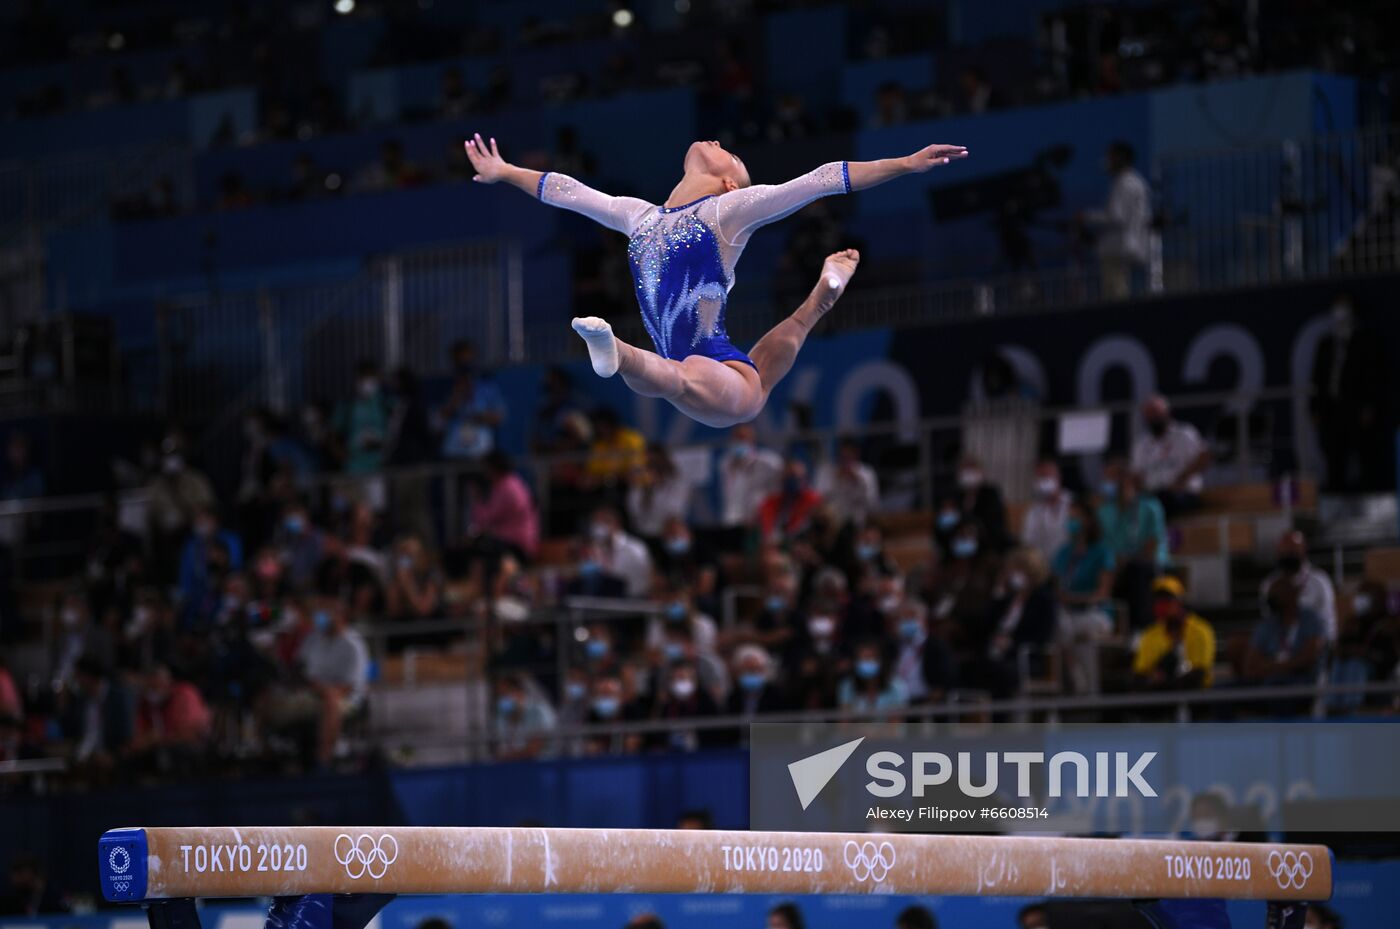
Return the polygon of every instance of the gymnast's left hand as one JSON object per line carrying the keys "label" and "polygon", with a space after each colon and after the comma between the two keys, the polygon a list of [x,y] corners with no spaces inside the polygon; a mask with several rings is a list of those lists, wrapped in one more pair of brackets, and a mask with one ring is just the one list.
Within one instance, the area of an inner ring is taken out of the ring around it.
{"label": "gymnast's left hand", "polygon": [[968,149],[962,145],[932,144],[909,156],[905,159],[910,171],[917,173],[923,173],[937,166],[947,164],[954,160],[968,157]]}
{"label": "gymnast's left hand", "polygon": [[476,173],[472,180],[481,183],[494,183],[506,179],[510,166],[500,155],[494,137],[487,143],[477,132],[473,138],[466,140],[464,145],[467,156]]}

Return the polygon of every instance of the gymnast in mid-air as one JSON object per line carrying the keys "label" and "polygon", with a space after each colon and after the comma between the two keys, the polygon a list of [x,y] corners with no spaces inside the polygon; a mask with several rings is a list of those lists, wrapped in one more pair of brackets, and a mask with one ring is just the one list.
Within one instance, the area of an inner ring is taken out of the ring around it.
{"label": "gymnast in mid-air", "polygon": [[841,295],[857,267],[860,255],[850,248],[827,256],[815,289],[793,313],[759,340],[748,355],[734,346],[726,334],[725,307],[738,259],[754,230],[789,215],[819,197],[867,189],[908,174],[921,173],[969,154],[963,146],[932,144],[907,157],[864,162],[831,162],[781,185],[752,185],[744,162],[714,141],[693,142],[684,157],[682,178],[661,206],[637,198],[607,196],[564,174],[531,170],[511,165],[501,158],[495,139],[484,140],[479,133],[464,143],[478,183],[505,181],[548,204],[576,211],[629,237],[629,260],[645,327],[657,350],[653,352],[622,342],[606,321],[596,317],[574,318],[572,325],[587,345],[593,369],[601,378],[618,374],[640,396],[663,398],[698,423],[721,429],[756,418],[775,386],[789,371],[808,334]]}

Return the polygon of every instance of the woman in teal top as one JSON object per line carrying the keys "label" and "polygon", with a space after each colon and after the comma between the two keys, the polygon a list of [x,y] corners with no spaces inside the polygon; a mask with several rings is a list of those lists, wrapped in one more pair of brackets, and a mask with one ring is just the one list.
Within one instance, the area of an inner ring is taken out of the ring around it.
{"label": "woman in teal top", "polygon": [[1098,608],[1107,612],[1111,607],[1111,594],[1116,563],[1114,553],[1104,534],[1096,513],[1084,500],[1078,498],[1072,503],[1066,526],[1070,538],[1056,554],[1053,564],[1055,574],[1059,581],[1061,603],[1070,610]]}
{"label": "woman in teal top", "polygon": [[1111,489],[1106,480],[1099,512],[1119,569],[1118,594],[1128,603],[1130,625],[1139,630],[1152,622],[1150,589],[1152,580],[1169,566],[1170,558],[1167,526],[1163,506],[1155,496],[1144,492],[1142,475],[1123,468],[1118,473],[1118,482]]}

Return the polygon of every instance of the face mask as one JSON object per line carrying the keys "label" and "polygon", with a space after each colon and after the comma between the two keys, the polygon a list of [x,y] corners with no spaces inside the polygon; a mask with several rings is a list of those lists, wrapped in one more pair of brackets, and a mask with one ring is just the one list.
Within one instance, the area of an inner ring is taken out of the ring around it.
{"label": "face mask", "polygon": [[588,642],[585,647],[586,654],[591,658],[597,659],[606,656],[609,651],[609,644],[603,640],[593,639]]}
{"label": "face mask", "polygon": [[819,616],[810,618],[808,625],[809,631],[813,637],[820,638],[830,637],[834,633],[835,627],[835,622],[833,618],[824,616]]}
{"label": "face mask", "polygon": [[964,559],[970,558],[974,556],[978,549],[978,543],[975,539],[967,538],[959,538],[952,541],[951,549],[952,553],[955,558]]}
{"label": "face mask", "polygon": [[305,518],[299,514],[294,514],[286,517],[284,521],[284,526],[287,532],[294,535],[301,534],[305,529]]}
{"label": "face mask", "polygon": [[582,699],[586,693],[586,685],[580,682],[572,681],[566,684],[565,691],[567,698],[572,701],[577,701]]}
{"label": "face mask", "polygon": [[144,630],[153,620],[153,612],[149,607],[139,606],[133,610],[131,626],[134,631]]}
{"label": "face mask", "polygon": [[879,546],[868,543],[862,543],[856,546],[856,554],[858,559],[864,562],[873,561],[879,552]]}
{"label": "face mask", "polygon": [[414,566],[414,560],[412,556],[406,555],[401,555],[398,559],[397,563],[401,570],[411,570]]}
{"label": "face mask", "polygon": [[1035,486],[1038,493],[1043,497],[1049,497],[1054,495],[1059,490],[1059,484],[1058,480],[1052,477],[1037,478]]}
{"label": "face mask", "polygon": [[885,613],[892,613],[897,610],[901,603],[901,598],[896,595],[890,595],[880,598],[878,605],[880,610]]}
{"label": "face mask", "polygon": [[1278,558],[1278,565],[1279,569],[1288,574],[1296,574],[1301,570],[1302,564],[1302,560],[1300,556],[1292,555],[1285,555]]}
{"label": "face mask", "polygon": [[1014,591],[1021,591],[1026,587],[1028,578],[1022,572],[1013,572],[1007,576],[1007,585]]}
{"label": "face mask", "polygon": [[774,613],[782,612],[786,606],[786,598],[781,595],[769,595],[765,601],[765,606],[768,611]]}
{"label": "face mask", "polygon": [[1118,493],[1118,484],[1110,480],[1106,480],[1101,483],[1100,488],[1101,494],[1106,498],[1115,498]]}
{"label": "face mask", "polygon": [[377,392],[378,388],[378,384],[377,380],[371,379],[367,379],[360,382],[359,389],[361,396],[365,398],[372,398]]}
{"label": "face mask", "polygon": [[69,607],[63,609],[60,614],[60,618],[63,625],[70,628],[77,626],[82,621],[82,612],[77,608]]}
{"label": "face mask", "polygon": [[880,662],[876,659],[861,659],[855,663],[855,671],[857,676],[863,680],[869,680],[874,678],[879,674],[880,668]]}
{"label": "face mask", "polygon": [[696,684],[694,680],[687,678],[681,678],[674,681],[671,686],[672,693],[677,699],[684,700],[689,699],[695,692],[696,688]]}
{"label": "face mask", "polygon": [[182,470],[183,466],[183,458],[178,455],[169,455],[164,457],[162,464],[163,470],[168,474],[175,474]]}
{"label": "face mask", "polygon": [[959,522],[960,517],[958,512],[949,510],[940,512],[937,518],[937,524],[939,528],[945,531],[950,530]]}
{"label": "face mask", "polygon": [[590,578],[598,575],[601,569],[599,563],[593,560],[589,559],[580,562],[578,566],[578,572],[581,577]]}
{"label": "face mask", "polygon": [[923,632],[922,624],[919,620],[913,619],[901,621],[899,628],[901,636],[907,641],[911,642],[917,640]]}
{"label": "face mask", "polygon": [[670,642],[666,642],[662,649],[665,659],[670,662],[674,662],[683,657],[684,649],[680,643]]}
{"label": "face mask", "polygon": [[762,672],[743,672],[738,678],[741,688],[747,691],[753,692],[761,689],[766,682],[766,675]]}
{"label": "face mask", "polygon": [[964,490],[969,490],[978,487],[982,482],[982,475],[980,471],[973,469],[964,469],[959,472],[958,481],[960,488]]}
{"label": "face mask", "polygon": [[1083,527],[1082,520],[1078,517],[1069,517],[1066,521],[1066,530],[1070,537],[1075,537],[1080,533]]}
{"label": "face mask", "polygon": [[595,523],[590,526],[590,535],[595,541],[602,542],[606,541],[610,536],[610,529],[607,524],[599,523]]}
{"label": "face mask", "polygon": [[1152,420],[1147,423],[1148,431],[1156,438],[1160,438],[1166,434],[1168,427],[1168,422],[1165,420]]}
{"label": "face mask", "polygon": [[603,696],[594,698],[592,706],[596,715],[604,719],[610,719],[616,716],[619,710],[620,703],[617,697]]}
{"label": "face mask", "polygon": [[753,452],[753,446],[747,443],[737,443],[732,446],[732,452],[735,457],[740,458],[748,458]]}
{"label": "face mask", "polygon": [[322,610],[316,610],[313,615],[313,624],[316,630],[323,632],[327,631],[331,625],[331,617],[328,611]]}
{"label": "face mask", "polygon": [[1354,612],[1359,615],[1364,615],[1369,613],[1373,605],[1372,597],[1369,594],[1359,593],[1354,596],[1353,603]]}
{"label": "face mask", "polygon": [[684,620],[688,614],[688,607],[684,602],[674,601],[667,605],[665,613],[668,620],[672,622],[678,622]]}
{"label": "face mask", "polygon": [[497,700],[497,710],[500,715],[504,716],[508,716],[514,713],[517,707],[517,700],[514,696],[508,695],[500,695]]}
{"label": "face mask", "polygon": [[689,539],[684,537],[670,538],[666,543],[666,549],[670,554],[679,556],[687,554],[691,548],[691,543]]}

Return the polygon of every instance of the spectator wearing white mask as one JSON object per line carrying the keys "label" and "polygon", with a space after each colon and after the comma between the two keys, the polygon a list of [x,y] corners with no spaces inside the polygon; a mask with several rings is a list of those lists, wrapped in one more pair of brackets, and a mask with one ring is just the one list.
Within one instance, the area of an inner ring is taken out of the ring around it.
{"label": "spectator wearing white mask", "polygon": [[1033,486],[1035,497],[1026,512],[1022,529],[1022,542],[1039,552],[1047,561],[1053,558],[1068,539],[1067,525],[1071,503],[1070,495],[1062,488],[1060,470],[1056,461],[1045,459],[1036,464]]}
{"label": "spectator wearing white mask", "polygon": [[1162,395],[1152,395],[1142,405],[1142,414],[1148,433],[1140,436],[1134,446],[1131,458],[1131,470],[1143,476],[1143,491],[1158,497],[1169,520],[1198,507],[1204,484],[1203,475],[1211,460],[1210,450],[1194,426],[1172,419],[1169,402]]}
{"label": "spectator wearing white mask", "polygon": [[623,579],[629,597],[644,597],[650,587],[652,579],[652,560],[646,545],[639,539],[623,531],[617,511],[609,507],[602,507],[594,512],[590,525],[590,537],[596,546],[602,569]]}

